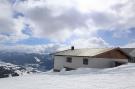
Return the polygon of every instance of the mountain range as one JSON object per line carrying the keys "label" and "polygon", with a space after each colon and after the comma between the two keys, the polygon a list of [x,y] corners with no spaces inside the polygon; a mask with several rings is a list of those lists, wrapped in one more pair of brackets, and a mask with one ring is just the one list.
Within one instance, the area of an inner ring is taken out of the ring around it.
{"label": "mountain range", "polygon": [[14,52],[9,51],[11,52],[5,51],[0,51],[0,61],[7,63],[10,63],[24,67],[27,69],[30,69],[28,70],[32,69],[31,71],[33,71],[33,69],[38,71],[47,71],[53,68],[53,59],[51,55],[44,53],[34,53],[20,52],[16,52],[12,51]]}

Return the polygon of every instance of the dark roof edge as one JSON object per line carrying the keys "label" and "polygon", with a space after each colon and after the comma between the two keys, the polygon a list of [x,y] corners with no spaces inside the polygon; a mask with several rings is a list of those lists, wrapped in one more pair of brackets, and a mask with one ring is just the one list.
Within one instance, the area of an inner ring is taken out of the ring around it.
{"label": "dark roof edge", "polygon": [[129,58],[133,57],[132,56],[122,50],[122,48],[118,47],[119,48],[115,48],[119,50],[123,53]]}

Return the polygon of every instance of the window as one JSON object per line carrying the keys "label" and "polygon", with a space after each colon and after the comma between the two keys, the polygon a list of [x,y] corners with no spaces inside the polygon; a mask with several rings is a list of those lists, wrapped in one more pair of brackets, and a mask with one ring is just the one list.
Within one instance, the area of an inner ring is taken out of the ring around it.
{"label": "window", "polygon": [[67,57],[66,63],[67,62],[71,63],[72,62],[72,58],[71,57]]}
{"label": "window", "polygon": [[86,58],[83,59],[83,64],[86,65],[88,65],[88,59]]}

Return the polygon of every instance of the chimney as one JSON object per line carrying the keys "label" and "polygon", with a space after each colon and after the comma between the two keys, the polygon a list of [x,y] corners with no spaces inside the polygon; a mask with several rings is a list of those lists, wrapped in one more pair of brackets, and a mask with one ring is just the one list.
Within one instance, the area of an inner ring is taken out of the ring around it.
{"label": "chimney", "polygon": [[71,46],[71,50],[74,50],[74,46]]}

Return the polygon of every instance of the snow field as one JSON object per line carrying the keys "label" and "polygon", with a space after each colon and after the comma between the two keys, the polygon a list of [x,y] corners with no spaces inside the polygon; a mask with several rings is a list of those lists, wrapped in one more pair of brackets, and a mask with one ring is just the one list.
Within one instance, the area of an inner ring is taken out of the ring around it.
{"label": "snow field", "polygon": [[114,68],[102,69],[96,69],[84,68],[86,69],[81,68],[77,70],[75,70],[68,72],[63,71],[59,73],[55,73],[50,71],[49,72],[36,74],[25,75],[17,77],[4,78],[0,79],[0,84],[1,88],[0,89],[135,89],[135,64],[130,63],[130,64],[123,65],[119,67]]}

